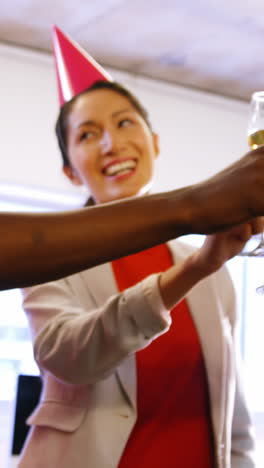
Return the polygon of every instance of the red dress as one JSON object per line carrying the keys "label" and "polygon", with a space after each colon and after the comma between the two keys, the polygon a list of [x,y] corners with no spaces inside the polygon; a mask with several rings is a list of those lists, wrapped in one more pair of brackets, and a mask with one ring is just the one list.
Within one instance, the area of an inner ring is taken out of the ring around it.
{"label": "red dress", "polygon": [[[137,401],[138,417],[117,468],[212,468],[214,464],[213,445],[213,440],[210,416],[209,399],[205,368],[198,336],[189,311],[187,302],[183,299],[171,312],[173,320],[169,331],[155,340],[146,348],[136,353],[137,373]],[[164,244],[134,255],[111,262],[117,284],[120,291],[132,286],[151,274],[166,270],[172,265],[172,259],[168,247]]]}

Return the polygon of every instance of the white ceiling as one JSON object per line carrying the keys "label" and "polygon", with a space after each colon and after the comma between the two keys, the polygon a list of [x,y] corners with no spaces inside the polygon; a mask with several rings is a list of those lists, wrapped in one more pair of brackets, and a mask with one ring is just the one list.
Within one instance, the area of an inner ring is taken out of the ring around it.
{"label": "white ceiling", "polygon": [[44,0],[0,0],[0,41],[20,46],[47,51],[51,51],[51,26],[56,24],[73,38],[102,64],[139,74],[221,94],[238,98],[248,99],[254,90],[264,90],[264,61],[263,54],[264,32],[264,0]]}

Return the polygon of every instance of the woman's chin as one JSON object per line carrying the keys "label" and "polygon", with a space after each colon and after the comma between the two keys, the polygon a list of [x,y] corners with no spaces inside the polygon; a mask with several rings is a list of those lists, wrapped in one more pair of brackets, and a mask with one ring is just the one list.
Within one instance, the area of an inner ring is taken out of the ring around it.
{"label": "woman's chin", "polygon": [[142,187],[124,187],[123,190],[119,190],[108,193],[101,197],[95,197],[97,201],[97,203],[109,203],[128,198],[133,198],[149,194],[151,190],[152,185],[152,181]]}

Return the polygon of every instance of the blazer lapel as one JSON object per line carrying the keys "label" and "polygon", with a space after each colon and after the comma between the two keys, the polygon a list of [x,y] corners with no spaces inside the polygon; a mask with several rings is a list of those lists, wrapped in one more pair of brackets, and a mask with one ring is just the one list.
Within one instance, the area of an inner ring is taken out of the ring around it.
{"label": "blazer lapel", "polygon": [[[80,274],[83,281],[83,287],[86,291],[86,295],[88,293],[95,307],[102,306],[109,298],[111,296],[118,293],[118,291],[111,265],[111,263],[108,263],[92,268]],[[129,356],[117,367],[116,372],[117,377],[129,403],[136,409],[136,363],[134,354]]]}
{"label": "blazer lapel", "polygon": [[215,431],[215,435],[221,439],[224,428],[225,402],[226,390],[226,380],[227,368],[226,353],[221,320],[217,308],[216,299],[212,291],[205,282],[202,282],[187,295],[187,301],[189,305],[191,314],[199,336],[207,374],[209,393],[211,405],[211,414],[213,426]]}
{"label": "blazer lapel", "polygon": [[[227,366],[227,352],[225,344],[223,331],[225,318],[221,316],[219,307],[218,298],[214,291],[214,281],[208,277],[206,281],[202,281],[189,292],[186,297],[194,323],[196,327],[199,337],[207,374],[209,393],[211,405],[211,413],[212,421],[217,442],[221,439],[224,428],[224,419],[226,403],[226,375],[228,371]],[[186,257],[186,253],[190,254],[193,251],[187,246],[179,247],[173,243],[169,243],[175,263],[181,261]],[[210,282],[212,287],[208,287]]]}

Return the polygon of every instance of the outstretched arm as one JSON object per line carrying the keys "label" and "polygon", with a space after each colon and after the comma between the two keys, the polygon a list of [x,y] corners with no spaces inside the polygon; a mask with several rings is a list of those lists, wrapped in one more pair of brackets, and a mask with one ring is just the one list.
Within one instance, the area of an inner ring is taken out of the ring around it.
{"label": "outstretched arm", "polygon": [[225,262],[237,255],[242,249],[251,236],[262,231],[263,227],[263,218],[257,218],[252,221],[243,225],[235,226],[227,231],[212,235],[207,236],[202,247],[196,250],[182,262],[175,265],[160,275],[159,280],[160,290],[164,305],[170,311],[176,304],[180,300],[189,292],[189,290],[199,282],[218,270],[223,266]]}
{"label": "outstretched arm", "polygon": [[66,212],[37,214],[27,213],[0,213],[0,289],[6,289],[14,287],[23,287],[53,280],[135,252],[157,244],[190,231],[183,218],[180,208],[185,200],[179,201],[170,193],[130,199],[122,202],[108,204]]}
{"label": "outstretched arm", "polygon": [[260,147],[256,150],[252,151],[234,164],[204,182],[166,193],[136,198],[89,208],[61,213],[43,214],[19,214],[1,213],[0,218],[0,289],[22,287],[56,279],[96,265],[155,245],[176,237],[192,233],[205,234],[227,229],[234,225],[246,222],[257,216],[264,215],[264,148]]}

